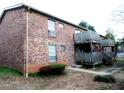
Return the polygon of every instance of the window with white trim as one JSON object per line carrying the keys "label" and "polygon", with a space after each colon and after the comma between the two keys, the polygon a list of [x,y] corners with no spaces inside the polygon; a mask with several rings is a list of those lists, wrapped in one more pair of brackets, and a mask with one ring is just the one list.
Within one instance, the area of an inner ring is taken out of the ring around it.
{"label": "window with white trim", "polygon": [[64,29],[64,24],[63,23],[59,23],[59,28]]}
{"label": "window with white trim", "polygon": [[56,37],[55,25],[55,21],[51,20],[48,20],[48,35],[54,37]]}
{"label": "window with white trim", "polygon": [[48,49],[49,52],[48,57],[51,63],[52,62],[56,62],[57,57],[56,52],[56,45],[49,44]]}

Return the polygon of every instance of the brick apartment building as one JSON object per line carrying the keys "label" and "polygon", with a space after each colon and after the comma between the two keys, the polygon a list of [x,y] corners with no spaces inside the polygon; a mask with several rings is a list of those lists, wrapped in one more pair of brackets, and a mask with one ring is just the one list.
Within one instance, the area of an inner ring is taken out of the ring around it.
{"label": "brick apartment building", "polygon": [[29,6],[22,4],[21,4],[11,7],[5,9],[2,14],[0,20],[0,66],[6,66],[18,69],[20,71],[26,73],[32,72],[36,72],[38,71],[40,67],[53,63],[63,63],[69,65],[74,64],[75,62],[75,54],[74,45],[73,34],[76,32],[81,31],[85,31],[87,30],[83,28],[71,23],[51,15],[38,10]]}

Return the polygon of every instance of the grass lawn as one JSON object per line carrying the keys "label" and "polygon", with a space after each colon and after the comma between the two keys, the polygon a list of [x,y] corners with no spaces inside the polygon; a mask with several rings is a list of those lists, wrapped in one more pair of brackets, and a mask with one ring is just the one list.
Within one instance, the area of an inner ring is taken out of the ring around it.
{"label": "grass lawn", "polygon": [[88,67],[82,66],[81,68],[90,70],[97,71],[101,71],[107,68],[112,67],[110,66],[106,66],[102,64],[98,64],[94,66],[96,67],[94,69],[93,66],[88,66],[90,67],[86,66]]}
{"label": "grass lawn", "polygon": [[[0,77],[9,76],[23,76],[23,73],[20,72],[15,69],[7,67],[0,67]],[[29,73],[29,77],[46,77],[44,76],[51,77],[58,76],[65,75],[65,72],[64,72],[60,74],[50,75],[43,75],[40,73]]]}
{"label": "grass lawn", "polygon": [[120,64],[124,64],[124,60],[121,60],[117,59],[116,63],[115,61],[115,65],[118,64],[116,65]]}
{"label": "grass lawn", "polygon": [[[0,67],[0,78],[1,76],[0,80],[1,84],[0,89],[5,89],[3,90],[10,89],[8,90],[24,89],[22,90],[31,89],[39,90],[44,89],[42,90],[47,89],[72,89],[70,90],[75,89],[123,89],[124,83],[120,82],[114,83],[110,83],[98,82],[94,81],[94,75],[86,73],[80,72],[69,70],[65,70],[65,73],[67,74],[61,75],[53,75],[40,78],[35,78],[42,75],[39,74],[41,73],[30,73],[29,76],[30,76],[29,78],[21,77],[22,75],[23,74],[18,71],[17,70],[6,67]],[[15,77],[12,77],[13,76]]]}
{"label": "grass lawn", "polygon": [[21,76],[24,75],[20,72],[14,69],[6,67],[0,67],[0,77],[3,76]]}

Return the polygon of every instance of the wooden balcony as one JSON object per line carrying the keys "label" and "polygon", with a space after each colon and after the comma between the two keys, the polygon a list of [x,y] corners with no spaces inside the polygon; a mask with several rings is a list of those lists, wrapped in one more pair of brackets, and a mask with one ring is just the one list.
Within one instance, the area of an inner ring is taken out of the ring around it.
{"label": "wooden balcony", "polygon": [[115,52],[109,52],[111,53],[105,52],[107,53],[99,52],[96,52],[92,53],[76,53],[76,62],[81,62],[83,64],[89,64],[87,65],[92,64],[90,65],[102,63],[103,58],[104,59],[108,60],[112,60],[113,57],[115,57]]}
{"label": "wooden balcony", "polygon": [[90,42],[90,41],[95,42],[99,42],[100,40],[101,39],[99,34],[95,32],[91,31],[86,31],[88,32],[83,32],[74,34],[74,40],[75,44],[78,44]]}
{"label": "wooden balcony", "polygon": [[104,39],[106,40],[100,40],[101,45],[104,46],[114,46],[114,44],[113,40],[109,39]]}

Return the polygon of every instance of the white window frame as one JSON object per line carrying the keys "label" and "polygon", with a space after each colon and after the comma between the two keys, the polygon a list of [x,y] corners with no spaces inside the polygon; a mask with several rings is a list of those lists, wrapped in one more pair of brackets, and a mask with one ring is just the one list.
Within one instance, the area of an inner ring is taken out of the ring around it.
{"label": "white window frame", "polygon": [[54,20],[48,19],[48,34],[49,36],[56,37],[56,25]]}
{"label": "white window frame", "polygon": [[56,45],[52,44],[49,44],[48,47],[48,58],[51,63],[55,63],[57,60]]}
{"label": "white window frame", "polygon": [[59,23],[59,28],[64,29],[64,24],[63,23]]}

